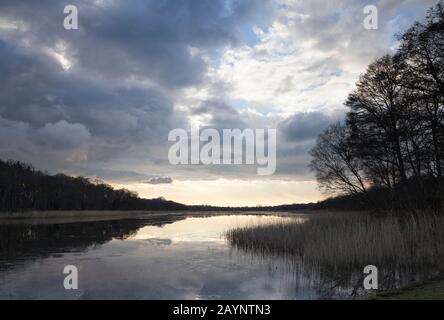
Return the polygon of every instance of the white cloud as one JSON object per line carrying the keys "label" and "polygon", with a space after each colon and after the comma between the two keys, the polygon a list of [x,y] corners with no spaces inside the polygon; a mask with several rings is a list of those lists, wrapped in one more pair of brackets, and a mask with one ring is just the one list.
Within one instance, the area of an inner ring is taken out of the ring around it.
{"label": "white cloud", "polygon": [[54,58],[61,65],[64,70],[68,70],[72,67],[73,63],[73,61],[71,57],[69,57],[69,50],[65,41],[58,41],[55,46],[54,48],[47,48],[47,50],[48,54]]}
{"label": "white cloud", "polygon": [[[388,52],[396,46],[395,35],[403,25],[407,26],[414,21],[409,11],[420,7],[424,10],[419,12],[424,16],[427,7],[435,1],[412,0],[399,2],[389,1],[381,1],[377,4],[380,15],[380,30],[366,30],[363,26],[365,1],[321,1],[281,0],[276,2],[273,21],[270,25],[262,28],[253,25],[252,29],[257,38],[257,43],[233,48],[227,48],[223,54],[220,64],[210,69],[207,75],[209,80],[206,85],[189,89],[188,97],[206,99],[222,94],[230,100],[241,101],[250,108],[270,108],[276,113],[288,116],[296,112],[317,111],[332,112],[342,105],[360,75],[372,60]],[[222,83],[222,91],[211,88]]]}

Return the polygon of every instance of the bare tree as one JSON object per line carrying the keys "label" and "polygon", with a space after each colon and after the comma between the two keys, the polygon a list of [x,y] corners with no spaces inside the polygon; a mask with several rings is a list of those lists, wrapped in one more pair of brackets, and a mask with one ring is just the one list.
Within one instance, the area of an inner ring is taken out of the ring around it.
{"label": "bare tree", "polygon": [[401,43],[398,55],[407,63],[409,80],[405,85],[414,95],[418,106],[420,123],[423,129],[420,135],[426,143],[426,151],[422,162],[426,167],[427,174],[436,178],[437,191],[432,192],[439,198],[440,206],[444,209],[444,183],[443,179],[444,161],[444,1],[440,0],[436,6],[430,9],[424,23],[416,23],[401,36]]}
{"label": "bare tree", "polygon": [[[403,183],[407,182],[407,170],[404,157],[405,139],[405,132],[404,132],[408,102],[404,94],[403,79],[404,65],[390,56],[386,55],[369,66],[365,74],[363,74],[357,84],[357,89],[349,95],[346,104],[350,109],[347,118],[347,123],[352,131],[351,136],[353,145],[361,153],[361,157],[368,165],[370,172],[373,167],[381,168],[381,165],[388,170],[383,170],[391,176],[372,177],[376,180],[386,181],[388,185],[394,185],[399,181]],[[372,164],[376,161],[377,165]]]}
{"label": "bare tree", "polygon": [[318,137],[316,146],[312,149],[310,154],[313,158],[310,165],[311,169],[315,171],[317,179],[321,188],[325,193],[342,194],[358,194],[366,192],[366,183],[363,174],[360,161],[354,155],[348,145],[347,128],[339,123],[329,127],[325,132]]}

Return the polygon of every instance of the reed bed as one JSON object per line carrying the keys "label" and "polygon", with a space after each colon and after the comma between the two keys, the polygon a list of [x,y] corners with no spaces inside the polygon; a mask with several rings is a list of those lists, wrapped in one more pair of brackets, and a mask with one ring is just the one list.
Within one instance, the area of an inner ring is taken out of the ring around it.
{"label": "reed bed", "polygon": [[355,214],[317,214],[309,217],[302,223],[298,221],[245,227],[229,230],[226,234],[226,238],[231,245],[245,250],[259,252],[263,254],[283,254],[297,259],[309,267],[326,268],[343,271],[361,269],[367,265],[375,265],[379,268],[390,269],[406,269],[410,270],[431,269],[441,271],[444,265],[444,216],[420,213],[406,216]]}

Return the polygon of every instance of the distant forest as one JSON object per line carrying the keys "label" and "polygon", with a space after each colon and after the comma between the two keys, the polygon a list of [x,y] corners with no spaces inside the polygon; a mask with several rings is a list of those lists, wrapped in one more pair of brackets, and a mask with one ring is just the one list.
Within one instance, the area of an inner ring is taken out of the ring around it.
{"label": "distant forest", "polygon": [[36,170],[30,165],[14,161],[0,161],[0,211],[50,210],[182,210],[188,208],[182,204],[162,199],[140,199],[136,193],[123,189],[117,190],[102,182],[96,181],[83,177],[71,177],[63,174],[49,175]]}
{"label": "distant forest", "polygon": [[408,210],[424,209],[442,213],[444,206],[444,17],[444,1],[440,0],[436,6],[430,9],[424,23],[417,22],[399,37],[399,47],[394,54],[385,56],[372,63],[356,84],[356,88],[349,96],[345,104],[348,109],[345,122],[331,125],[318,139],[316,147],[311,151],[312,158],[311,167],[316,174],[320,187],[328,194],[342,197],[323,202],[324,206],[334,205],[383,209],[401,212]]}
{"label": "distant forest", "polygon": [[5,161],[0,160],[0,211],[21,211],[34,210],[38,211],[51,210],[119,210],[126,211],[130,210],[165,211],[287,211],[316,208],[317,204],[303,204],[285,205],[274,207],[222,207],[202,205],[189,206],[161,198],[153,199],[143,199],[138,197],[137,193],[124,189],[115,189],[99,180],[94,181],[85,177],[73,177],[62,174],[50,175],[34,169],[32,165],[13,160]]}

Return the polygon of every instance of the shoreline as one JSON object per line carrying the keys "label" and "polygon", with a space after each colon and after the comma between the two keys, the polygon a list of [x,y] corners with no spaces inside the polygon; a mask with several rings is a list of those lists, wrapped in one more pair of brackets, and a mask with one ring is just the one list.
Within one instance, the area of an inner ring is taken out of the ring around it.
{"label": "shoreline", "polygon": [[81,210],[64,210],[54,211],[34,211],[12,212],[0,212],[0,224],[17,224],[21,223],[42,224],[64,223],[77,222],[89,222],[128,219],[156,219],[164,217],[183,217],[187,216],[192,217],[222,215],[241,215],[245,214],[252,215],[269,215],[292,216],[310,214],[307,212],[277,212],[272,211],[268,212],[254,211],[145,211],[141,210],[129,211],[111,211],[89,210],[79,211]]}

